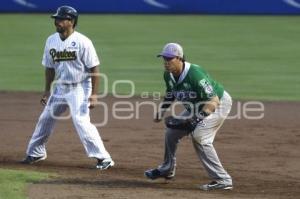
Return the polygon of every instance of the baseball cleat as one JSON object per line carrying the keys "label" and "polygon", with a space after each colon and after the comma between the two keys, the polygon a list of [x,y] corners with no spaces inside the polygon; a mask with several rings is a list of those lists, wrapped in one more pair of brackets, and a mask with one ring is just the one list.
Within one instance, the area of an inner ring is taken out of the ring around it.
{"label": "baseball cleat", "polygon": [[172,170],[168,173],[169,174],[165,176],[165,179],[170,180],[174,178],[176,173],[176,165],[175,165]]}
{"label": "baseball cleat", "polygon": [[170,172],[166,174],[162,174],[158,169],[152,169],[145,171],[144,175],[149,179],[154,180],[158,178],[165,178],[166,180],[170,180],[175,177],[175,169],[174,169]]}
{"label": "baseball cleat", "polygon": [[46,159],[47,157],[47,155],[39,157],[28,156],[23,160],[20,162],[23,164],[32,164]]}
{"label": "baseball cleat", "polygon": [[207,191],[219,189],[227,190],[231,190],[233,189],[233,185],[231,184],[225,184],[219,183],[216,181],[212,181],[211,183],[203,185],[201,185],[198,187],[202,190]]}
{"label": "baseball cleat", "polygon": [[115,165],[114,161],[110,158],[106,158],[108,159],[101,159],[103,160],[98,159],[98,162],[96,166],[97,169],[104,170],[108,169],[114,166]]}

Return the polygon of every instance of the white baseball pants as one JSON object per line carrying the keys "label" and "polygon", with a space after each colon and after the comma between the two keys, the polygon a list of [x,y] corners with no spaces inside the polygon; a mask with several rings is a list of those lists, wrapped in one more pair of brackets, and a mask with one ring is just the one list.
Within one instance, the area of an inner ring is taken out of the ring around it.
{"label": "white baseball pants", "polygon": [[59,116],[69,107],[72,119],[77,132],[88,156],[88,157],[100,159],[110,158],[110,154],[106,150],[96,127],[90,122],[89,109],[89,103],[88,99],[91,93],[91,86],[89,81],[87,81],[74,85],[65,85],[61,84],[57,85],[49,99],[39,119],[27,149],[27,155],[35,157],[40,157],[46,155],[46,143],[54,128],[54,125]]}

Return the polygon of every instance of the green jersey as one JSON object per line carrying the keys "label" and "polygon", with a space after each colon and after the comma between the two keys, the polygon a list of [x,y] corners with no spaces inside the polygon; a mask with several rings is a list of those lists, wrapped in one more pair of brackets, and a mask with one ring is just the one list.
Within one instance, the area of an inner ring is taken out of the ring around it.
{"label": "green jersey", "polygon": [[210,101],[211,97],[218,96],[220,100],[223,95],[224,90],[223,86],[211,78],[207,72],[200,66],[186,62],[185,61],[185,66],[178,80],[176,81],[172,73],[166,71],[164,74],[164,78],[166,85],[166,93],[169,98],[173,97],[177,100],[182,102],[188,111],[192,111],[195,106],[199,110],[201,110],[205,102]]}

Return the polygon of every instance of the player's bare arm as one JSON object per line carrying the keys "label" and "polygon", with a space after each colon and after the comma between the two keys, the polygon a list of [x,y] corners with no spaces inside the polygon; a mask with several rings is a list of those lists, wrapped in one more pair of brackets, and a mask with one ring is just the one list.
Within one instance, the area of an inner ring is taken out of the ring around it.
{"label": "player's bare arm", "polygon": [[206,113],[208,115],[209,115],[214,112],[217,107],[219,106],[220,102],[219,97],[217,96],[213,96],[215,97],[211,98],[211,100],[207,102],[206,103],[202,109],[202,111]]}
{"label": "player's bare arm", "polygon": [[42,105],[46,105],[48,98],[50,95],[50,93],[51,85],[55,77],[55,70],[52,68],[46,68],[45,71],[45,86],[44,93],[40,101]]}
{"label": "player's bare arm", "polygon": [[97,96],[99,81],[99,74],[100,72],[98,66],[94,66],[96,67],[91,68],[90,75],[91,73],[92,88],[92,92],[90,97],[89,98],[90,104],[89,108],[94,108],[97,102]]}

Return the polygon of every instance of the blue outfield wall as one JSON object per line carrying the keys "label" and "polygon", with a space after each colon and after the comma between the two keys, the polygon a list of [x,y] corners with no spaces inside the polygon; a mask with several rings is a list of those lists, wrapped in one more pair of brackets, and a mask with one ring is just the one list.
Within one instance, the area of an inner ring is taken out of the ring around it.
{"label": "blue outfield wall", "polygon": [[58,6],[65,5],[69,5],[74,7],[81,13],[144,13],[149,14],[153,13],[162,14],[300,14],[300,0],[1,0],[0,12],[54,12]]}

